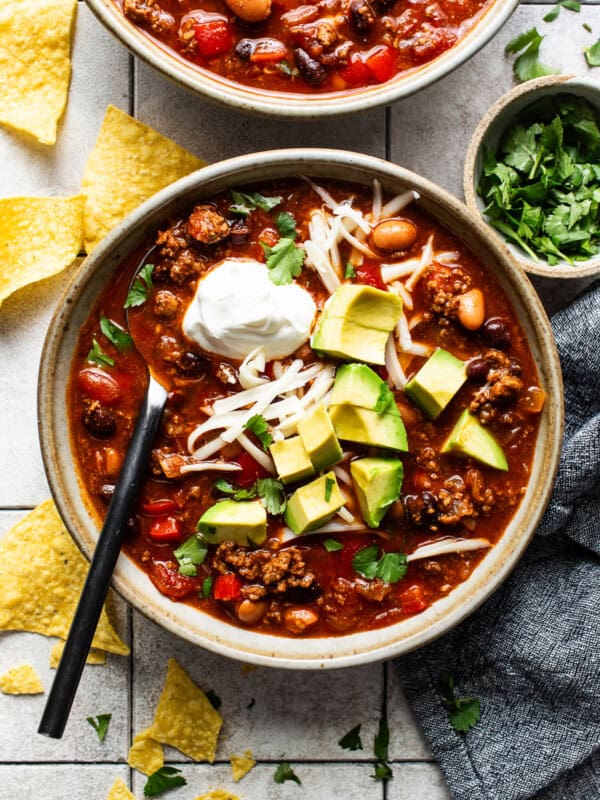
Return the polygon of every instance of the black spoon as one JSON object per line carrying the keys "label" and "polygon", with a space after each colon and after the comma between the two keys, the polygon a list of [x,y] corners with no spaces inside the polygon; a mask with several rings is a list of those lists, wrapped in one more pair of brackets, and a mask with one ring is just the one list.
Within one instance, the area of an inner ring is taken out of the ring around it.
{"label": "black spoon", "polygon": [[[55,738],[62,737],[107,593],[117,559],[119,555],[129,517],[147,465],[156,431],[166,404],[167,391],[149,370],[149,381],[136,424],[94,553],[90,567],[57,671],[38,730],[40,734]],[[154,248],[141,260],[128,289],[130,289]],[[129,320],[127,311],[127,328]]]}

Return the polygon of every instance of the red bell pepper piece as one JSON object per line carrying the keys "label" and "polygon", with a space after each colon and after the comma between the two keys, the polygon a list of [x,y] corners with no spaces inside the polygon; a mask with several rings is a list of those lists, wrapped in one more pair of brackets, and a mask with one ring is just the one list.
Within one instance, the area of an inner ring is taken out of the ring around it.
{"label": "red bell pepper piece", "polygon": [[424,588],[422,584],[418,583],[413,583],[399,593],[398,598],[403,612],[409,614],[416,614],[421,612],[429,606],[429,602],[425,597]]}
{"label": "red bell pepper piece", "polygon": [[368,68],[377,81],[381,83],[386,82],[397,72],[395,52],[390,46],[382,45],[373,49],[366,58],[365,63]]}
{"label": "red bell pepper piece", "polygon": [[228,22],[221,19],[213,19],[198,23],[194,27],[194,33],[200,55],[208,60],[231,50],[233,46],[233,36]]}
{"label": "red bell pepper piece", "polygon": [[152,525],[148,534],[153,541],[160,544],[178,543],[182,533],[180,521],[173,517],[166,516],[157,519]]}
{"label": "red bell pepper piece", "polygon": [[367,66],[359,53],[353,53],[350,58],[348,64],[344,69],[340,70],[340,76],[348,83],[354,86],[365,86],[372,78],[371,70]]}
{"label": "red bell pepper piece", "polygon": [[96,400],[107,406],[115,405],[121,400],[122,392],[120,385],[112,376],[100,369],[90,368],[81,370],[78,374],[77,379],[78,387],[82,394],[91,399]]}
{"label": "red bell pepper piece", "polygon": [[386,290],[387,288],[381,277],[381,270],[380,265],[369,261],[365,260],[362,265],[355,267],[356,277],[355,282],[367,285],[382,290]]}
{"label": "red bell pepper piece", "polygon": [[199,591],[199,579],[183,576],[176,570],[170,569],[164,562],[152,562],[149,573],[149,577],[160,592],[173,600],[181,600]]}
{"label": "red bell pepper piece", "polygon": [[163,516],[176,511],[177,505],[175,501],[171,499],[160,499],[142,504],[142,509],[144,513],[153,516]]}
{"label": "red bell pepper piece", "polygon": [[238,472],[232,473],[232,478],[236,484],[243,488],[251,488],[259,478],[260,479],[270,476],[266,469],[248,453],[244,451],[235,459],[242,469]]}
{"label": "red bell pepper piece", "polygon": [[213,587],[213,596],[215,600],[232,601],[239,599],[243,583],[234,573],[226,573],[217,577],[214,582]]}

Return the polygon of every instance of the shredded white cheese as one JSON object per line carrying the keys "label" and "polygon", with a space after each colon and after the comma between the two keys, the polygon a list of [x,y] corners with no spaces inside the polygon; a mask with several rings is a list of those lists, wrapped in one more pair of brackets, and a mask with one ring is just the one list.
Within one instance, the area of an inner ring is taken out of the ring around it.
{"label": "shredded white cheese", "polygon": [[444,540],[419,547],[412,553],[407,556],[407,561],[409,562],[425,558],[431,558],[444,555],[472,551],[491,547],[492,545],[488,539],[481,538],[475,539],[458,539]]}

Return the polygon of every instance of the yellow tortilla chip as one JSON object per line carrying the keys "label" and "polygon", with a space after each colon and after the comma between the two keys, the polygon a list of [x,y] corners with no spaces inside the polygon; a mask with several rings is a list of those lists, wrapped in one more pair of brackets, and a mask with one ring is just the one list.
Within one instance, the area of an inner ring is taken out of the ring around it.
{"label": "yellow tortilla chip", "polygon": [[235,782],[239,782],[247,773],[251,771],[256,764],[256,762],[252,757],[252,753],[250,750],[246,750],[243,756],[231,756],[230,760],[232,769],[233,779]]}
{"label": "yellow tortilla chip", "polygon": [[240,800],[237,796],[225,790],[221,789],[216,789],[206,793],[198,797],[194,800]]}
{"label": "yellow tortilla chip", "polygon": [[0,122],[18,130],[25,131],[31,134],[44,144],[55,144],[57,125],[66,105],[71,72],[70,53],[72,29],[77,5],[76,0],[0,0]]}
{"label": "yellow tortilla chip", "polygon": [[169,184],[205,165],[205,163],[172,141],[110,104],[107,110],[98,138],[86,164],[81,190],[87,197],[84,221],[84,244],[86,252],[90,253],[107,233],[143,202]]}
{"label": "yellow tortilla chip", "polygon": [[169,659],[166,680],[157,708],[154,721],[149,731],[150,736],[161,743],[173,746],[196,761],[214,761],[218,737],[223,721],[204,694],[192,681],[187,674],[174,659]]}
{"label": "yellow tortilla chip", "polygon": [[161,744],[151,737],[151,729],[148,729],[136,735],[130,748],[127,760],[128,765],[146,775],[150,775],[160,769],[164,764],[164,752]]}
{"label": "yellow tortilla chip", "polygon": [[[53,669],[57,668],[63,653],[65,642],[61,641],[57,641],[53,647],[50,654],[50,668]],[[106,662],[106,653],[101,650],[90,649],[85,663],[92,665],[104,665]]]}
{"label": "yellow tortilla chip", "polygon": [[[89,565],[65,529],[52,501],[48,500],[32,511],[16,524],[0,541],[0,630],[22,630],[66,639]],[[128,656],[130,650],[121,640],[110,623],[104,608],[93,641],[93,648]]]}
{"label": "yellow tortilla chip", "polygon": [[72,197],[21,197],[0,199],[0,304],[11,294],[26,285],[53,276],[72,264],[81,249],[85,198],[81,195]]}
{"label": "yellow tortilla chip", "polygon": [[107,800],[135,800],[135,797],[122,780],[118,778],[113,785],[108,795]]}
{"label": "yellow tortilla chip", "polygon": [[4,675],[0,676],[0,691],[4,694],[10,694],[14,695],[23,694],[40,694],[45,691],[38,676],[33,667],[27,663],[23,665],[9,669]]}

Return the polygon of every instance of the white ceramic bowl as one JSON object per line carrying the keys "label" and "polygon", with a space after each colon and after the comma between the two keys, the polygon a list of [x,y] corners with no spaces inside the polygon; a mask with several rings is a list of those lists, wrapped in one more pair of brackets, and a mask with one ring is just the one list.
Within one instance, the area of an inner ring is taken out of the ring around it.
{"label": "white ceramic bowl", "polygon": [[538,298],[527,279],[497,239],[489,239],[485,225],[448,193],[405,169],[368,156],[332,150],[278,150],[249,155],[211,165],[169,186],[134,212],[105,239],[73,275],[50,325],[40,365],[38,405],[41,445],[49,483],[61,515],[83,552],[89,557],[96,542],[99,522],[91,512],[75,470],[69,435],[65,392],[77,336],[95,301],[120,262],[169,216],[233,185],[237,187],[254,182],[301,175],[367,183],[378,177],[384,189],[394,193],[413,187],[419,194],[418,206],[458,234],[495,275],[512,302],[529,341],[547,399],[543,414],[527,493],[505,533],[464,583],[416,617],[378,630],[331,638],[287,638],[241,629],[181,603],[172,602],[155,588],[144,572],[124,554],[119,557],[113,585],[132,605],[166,628],[193,643],[227,656],[258,664],[296,669],[349,666],[399,655],[432,641],[472,613],[504,580],[525,550],[549,499],[558,462],[562,435],[562,386],[559,362],[549,322]]}
{"label": "white ceramic bowl", "polygon": [[[568,93],[583,97],[596,109],[600,119],[600,83],[596,80],[566,75],[552,75],[527,82],[518,86],[501,97],[486,113],[475,130],[468,149],[464,167],[463,184],[466,203],[470,210],[483,217],[484,202],[476,191],[481,176],[483,152],[484,147],[495,150],[503,134],[521,111],[544,96]],[[535,261],[516,245],[510,242],[495,228],[488,226],[489,230],[502,240],[513,256],[527,272],[548,278],[579,279],[600,274],[600,256],[573,264],[564,262],[551,266],[542,258]]]}
{"label": "white ceramic bowl", "polygon": [[184,60],[145,34],[127,19],[112,0],[85,0],[90,8],[102,23],[133,53],[176,83],[221,104],[225,104],[250,113],[290,118],[307,119],[345,114],[388,104],[414,93],[447,75],[471,57],[499,31],[518,5],[518,0],[495,0],[491,6],[456,45],[423,67],[383,84],[347,92],[322,94],[266,92],[234,82]]}

